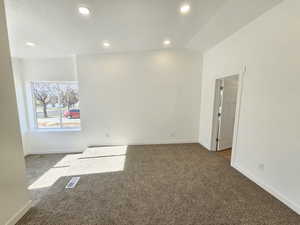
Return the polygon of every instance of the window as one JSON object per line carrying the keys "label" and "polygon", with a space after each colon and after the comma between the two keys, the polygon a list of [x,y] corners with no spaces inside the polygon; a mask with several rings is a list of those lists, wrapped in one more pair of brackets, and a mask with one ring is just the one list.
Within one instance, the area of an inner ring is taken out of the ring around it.
{"label": "window", "polygon": [[80,128],[80,120],[79,93],[78,82],[48,82],[32,82],[30,83],[33,101],[33,105],[35,122],[35,128],[42,129],[76,129]]}

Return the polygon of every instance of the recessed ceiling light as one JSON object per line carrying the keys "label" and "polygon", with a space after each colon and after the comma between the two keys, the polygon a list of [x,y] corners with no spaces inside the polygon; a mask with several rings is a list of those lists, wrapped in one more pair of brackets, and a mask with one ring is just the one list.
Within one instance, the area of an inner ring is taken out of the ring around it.
{"label": "recessed ceiling light", "polygon": [[103,47],[105,48],[109,48],[110,47],[110,43],[107,41],[103,41]]}
{"label": "recessed ceiling light", "polygon": [[34,47],[36,44],[32,42],[26,42],[26,45],[30,47]]}
{"label": "recessed ceiling light", "polygon": [[186,3],[187,4],[183,4],[180,8],[180,12],[183,14],[185,14],[189,12],[190,10],[190,5]]}
{"label": "recessed ceiling light", "polygon": [[172,42],[168,39],[167,39],[163,41],[163,43],[165,46],[169,46],[171,43]]}
{"label": "recessed ceiling light", "polygon": [[83,15],[85,15],[85,16],[90,14],[90,10],[86,7],[79,7],[78,10],[79,13]]}

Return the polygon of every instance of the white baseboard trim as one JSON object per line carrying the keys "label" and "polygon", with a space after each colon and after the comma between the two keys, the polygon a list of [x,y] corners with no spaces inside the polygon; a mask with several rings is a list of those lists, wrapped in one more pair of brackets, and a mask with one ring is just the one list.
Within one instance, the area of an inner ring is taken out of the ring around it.
{"label": "white baseboard trim", "polygon": [[104,141],[100,141],[97,143],[93,143],[89,144],[86,148],[52,148],[35,148],[30,151],[25,155],[29,155],[56,154],[64,154],[81,153],[89,146],[93,146],[112,145],[147,145],[166,144],[170,144],[199,143],[197,138],[169,138],[171,139],[155,140],[140,140],[124,141],[120,140]]}
{"label": "white baseboard trim", "polygon": [[152,141],[144,140],[135,141],[131,143],[127,144],[130,145],[150,145],[167,144],[183,144],[192,143],[196,143],[198,142],[196,138],[190,138],[192,139],[186,138],[172,138],[174,139],[157,140]]}
{"label": "white baseboard trim", "polygon": [[142,140],[143,139],[138,140],[124,141],[119,140],[109,141],[94,143],[89,144],[88,146],[92,146],[111,145],[150,145],[169,144],[183,144],[194,143],[198,143],[198,142],[197,138],[170,138],[171,139],[152,140],[154,139]]}
{"label": "white baseboard trim", "polygon": [[16,214],[7,221],[5,225],[15,225],[27,212],[32,206],[32,202],[30,199]]}
{"label": "white baseboard trim", "polygon": [[300,206],[292,201],[282,194],[277,190],[273,187],[266,184],[261,180],[257,178],[251,173],[247,170],[237,165],[236,163],[232,162],[231,165],[234,168],[251,180],[266,191],[268,192],[276,198],[294,211],[299,215],[300,215]]}
{"label": "white baseboard trim", "polygon": [[34,155],[51,154],[68,154],[77,153],[81,153],[86,149],[82,148],[79,149],[75,148],[63,148],[53,149],[45,148],[47,149],[40,148],[37,150],[33,150],[28,153],[27,154],[26,156],[30,155]]}
{"label": "white baseboard trim", "polygon": [[213,150],[209,144],[208,143],[207,145],[208,141],[206,141],[198,139],[198,141],[197,142],[202,146],[208,150],[209,151],[216,151],[214,150]]}

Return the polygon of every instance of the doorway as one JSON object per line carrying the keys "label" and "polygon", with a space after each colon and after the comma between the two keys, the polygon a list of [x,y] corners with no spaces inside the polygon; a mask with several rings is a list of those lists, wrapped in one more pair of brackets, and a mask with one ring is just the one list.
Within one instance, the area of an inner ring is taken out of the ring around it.
{"label": "doorway", "polygon": [[230,76],[217,79],[215,85],[215,99],[214,106],[213,125],[212,142],[213,150],[218,152],[222,151],[222,155],[225,155],[225,158],[230,159],[232,146],[233,146],[234,128],[235,124],[237,103],[239,86],[239,75]]}

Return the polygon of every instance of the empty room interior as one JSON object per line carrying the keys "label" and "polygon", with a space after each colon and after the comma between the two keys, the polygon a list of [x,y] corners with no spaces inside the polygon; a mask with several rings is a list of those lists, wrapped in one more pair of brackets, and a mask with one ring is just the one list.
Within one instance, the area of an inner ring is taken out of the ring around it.
{"label": "empty room interior", "polygon": [[300,94],[300,0],[294,0],[48,0],[0,0],[0,122],[0,225],[230,225],[300,225],[300,145],[299,120],[290,117],[300,115],[298,100]]}

